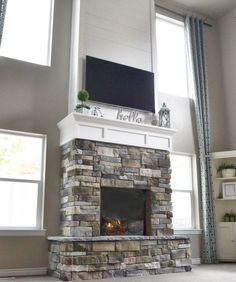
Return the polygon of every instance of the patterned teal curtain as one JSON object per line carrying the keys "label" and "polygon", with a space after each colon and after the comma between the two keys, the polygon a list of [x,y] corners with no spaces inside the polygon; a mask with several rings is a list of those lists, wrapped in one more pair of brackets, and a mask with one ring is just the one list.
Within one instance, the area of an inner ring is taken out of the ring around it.
{"label": "patterned teal curtain", "polygon": [[1,44],[3,31],[5,16],[6,8],[7,4],[7,0],[0,0],[0,46]]}
{"label": "patterned teal curtain", "polygon": [[202,235],[201,258],[203,263],[217,263],[216,250],[215,225],[214,218],[214,208],[211,171],[210,161],[209,157],[210,151],[209,128],[208,105],[208,98],[207,75],[204,48],[203,27],[204,23],[202,19],[191,17],[186,17],[185,25],[187,33],[189,54],[191,59],[192,66],[194,95],[193,96],[197,129],[199,154],[200,182],[200,205],[201,227],[203,231]]}

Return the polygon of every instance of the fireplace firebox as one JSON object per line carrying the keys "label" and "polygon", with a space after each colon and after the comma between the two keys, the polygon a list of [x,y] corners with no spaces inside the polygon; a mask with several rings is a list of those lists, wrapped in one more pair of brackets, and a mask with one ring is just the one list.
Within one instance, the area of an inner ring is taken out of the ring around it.
{"label": "fireplace firebox", "polygon": [[147,235],[147,228],[148,214],[150,217],[150,212],[148,211],[150,194],[147,190],[138,189],[108,188],[101,188],[101,222],[100,226],[101,230],[101,235]]}

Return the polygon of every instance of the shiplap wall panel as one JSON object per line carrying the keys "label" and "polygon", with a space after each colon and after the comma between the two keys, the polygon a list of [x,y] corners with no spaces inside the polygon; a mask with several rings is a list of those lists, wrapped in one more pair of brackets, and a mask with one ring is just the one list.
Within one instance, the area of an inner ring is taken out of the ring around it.
{"label": "shiplap wall panel", "polygon": [[[113,41],[118,43],[119,45],[123,44],[132,48],[139,49],[148,53],[150,52],[150,35],[142,30],[136,29],[129,26],[125,26],[115,22],[111,25],[109,21],[102,18],[96,17],[87,14],[85,21],[87,29],[86,31],[90,37],[99,37],[105,40]],[[117,36],[114,38],[114,34]],[[125,27],[125,32],[123,31]]]}
{"label": "shiplap wall panel", "polygon": [[81,55],[84,59],[86,55],[88,55],[134,67],[150,71],[152,67],[150,24],[150,5],[149,0],[82,0],[82,9],[83,8],[81,16],[82,24],[81,26],[83,30],[82,32],[83,36],[81,49],[82,51]]}

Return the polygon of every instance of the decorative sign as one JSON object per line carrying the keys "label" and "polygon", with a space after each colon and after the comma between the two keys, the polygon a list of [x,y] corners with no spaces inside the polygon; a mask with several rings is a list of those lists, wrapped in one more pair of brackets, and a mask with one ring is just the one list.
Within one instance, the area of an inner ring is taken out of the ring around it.
{"label": "decorative sign", "polygon": [[131,122],[140,123],[142,122],[142,118],[140,116],[139,118],[139,113],[136,111],[131,111],[128,113],[123,113],[122,109],[118,109],[117,115],[116,118],[118,120],[127,121]]}
{"label": "decorative sign", "polygon": [[93,108],[91,112],[91,115],[101,117],[103,117],[103,115],[100,107],[97,106],[93,107]]}

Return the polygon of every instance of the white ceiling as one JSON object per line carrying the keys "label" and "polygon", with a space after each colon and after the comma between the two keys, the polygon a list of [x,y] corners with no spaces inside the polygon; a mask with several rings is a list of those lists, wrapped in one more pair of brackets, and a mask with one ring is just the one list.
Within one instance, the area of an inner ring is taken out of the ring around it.
{"label": "white ceiling", "polygon": [[213,19],[217,19],[223,16],[230,11],[235,8],[236,8],[236,0],[168,0],[169,4],[172,3],[197,13],[204,15]]}

